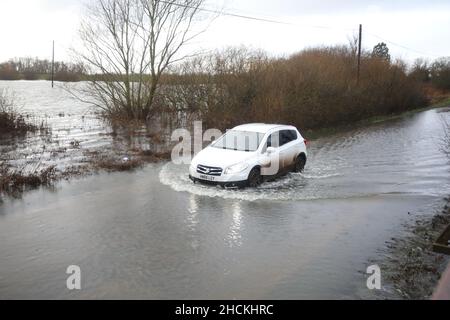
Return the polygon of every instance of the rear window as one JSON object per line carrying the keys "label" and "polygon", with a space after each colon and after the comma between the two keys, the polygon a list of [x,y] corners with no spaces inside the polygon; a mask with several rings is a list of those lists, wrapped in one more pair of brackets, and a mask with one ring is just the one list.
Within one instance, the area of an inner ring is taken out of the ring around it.
{"label": "rear window", "polygon": [[276,132],[271,135],[268,139],[267,142],[267,148],[269,147],[273,147],[278,148],[276,147],[282,146],[298,139],[298,135],[296,131],[294,130],[281,130],[283,131]]}
{"label": "rear window", "polygon": [[280,143],[281,146],[289,143],[298,139],[298,135],[296,131],[294,130],[283,130],[282,132],[281,130]]}

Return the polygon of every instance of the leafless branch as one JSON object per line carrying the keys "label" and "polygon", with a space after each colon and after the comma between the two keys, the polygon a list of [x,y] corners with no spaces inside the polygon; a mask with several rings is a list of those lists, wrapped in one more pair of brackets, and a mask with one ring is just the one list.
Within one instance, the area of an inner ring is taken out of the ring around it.
{"label": "leafless branch", "polygon": [[128,118],[146,120],[155,112],[154,100],[159,90],[162,76],[173,63],[180,61],[191,54],[181,54],[184,46],[198,36],[203,31],[195,31],[194,25],[205,0],[98,0],[87,8],[87,13],[80,30],[80,37],[85,49],[77,53],[81,61],[89,67],[93,80],[89,82],[90,93],[100,108],[108,113],[115,113]]}

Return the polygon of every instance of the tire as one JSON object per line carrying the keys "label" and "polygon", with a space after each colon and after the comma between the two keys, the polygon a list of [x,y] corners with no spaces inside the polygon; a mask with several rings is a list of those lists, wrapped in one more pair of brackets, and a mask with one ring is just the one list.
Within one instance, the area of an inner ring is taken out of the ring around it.
{"label": "tire", "polygon": [[302,154],[298,156],[295,162],[294,171],[296,173],[301,173],[303,172],[306,165],[306,157]]}
{"label": "tire", "polygon": [[249,175],[247,182],[247,186],[251,188],[255,188],[259,186],[262,182],[262,179],[261,172],[259,168],[256,168],[252,169]]}

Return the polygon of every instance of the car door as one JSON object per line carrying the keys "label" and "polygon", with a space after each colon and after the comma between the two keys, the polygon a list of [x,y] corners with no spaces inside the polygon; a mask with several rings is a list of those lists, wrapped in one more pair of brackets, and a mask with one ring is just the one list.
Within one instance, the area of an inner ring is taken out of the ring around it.
{"label": "car door", "polygon": [[[262,152],[264,159],[262,167],[262,175],[266,176],[270,176],[277,175],[282,167],[282,161],[280,151],[280,131],[274,132],[268,137]],[[269,147],[275,148],[275,152],[271,154],[266,153]]]}
{"label": "car door", "polygon": [[281,167],[282,165],[283,170],[286,170],[293,166],[298,152],[297,147],[298,133],[294,130],[282,130],[280,133],[280,159],[282,162]]}

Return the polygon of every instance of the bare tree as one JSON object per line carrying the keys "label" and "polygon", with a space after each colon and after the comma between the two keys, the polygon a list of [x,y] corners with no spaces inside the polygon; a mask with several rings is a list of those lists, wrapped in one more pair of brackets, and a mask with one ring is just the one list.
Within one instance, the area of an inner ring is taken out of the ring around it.
{"label": "bare tree", "polygon": [[355,33],[351,36],[349,36],[347,37],[348,41],[348,45],[350,49],[351,53],[353,57],[357,57],[358,52],[359,36],[359,35]]}
{"label": "bare tree", "polygon": [[131,119],[148,120],[155,111],[155,101],[161,81],[162,76],[172,64],[187,56],[182,54],[182,48],[191,40],[201,32],[194,30],[194,23],[199,15],[204,0],[97,0],[94,4],[89,6],[80,31],[80,37],[84,46],[84,51],[77,52],[82,62],[90,67],[90,73],[94,75],[89,83],[87,91],[94,99],[93,103],[104,110],[110,116],[117,116]]}

